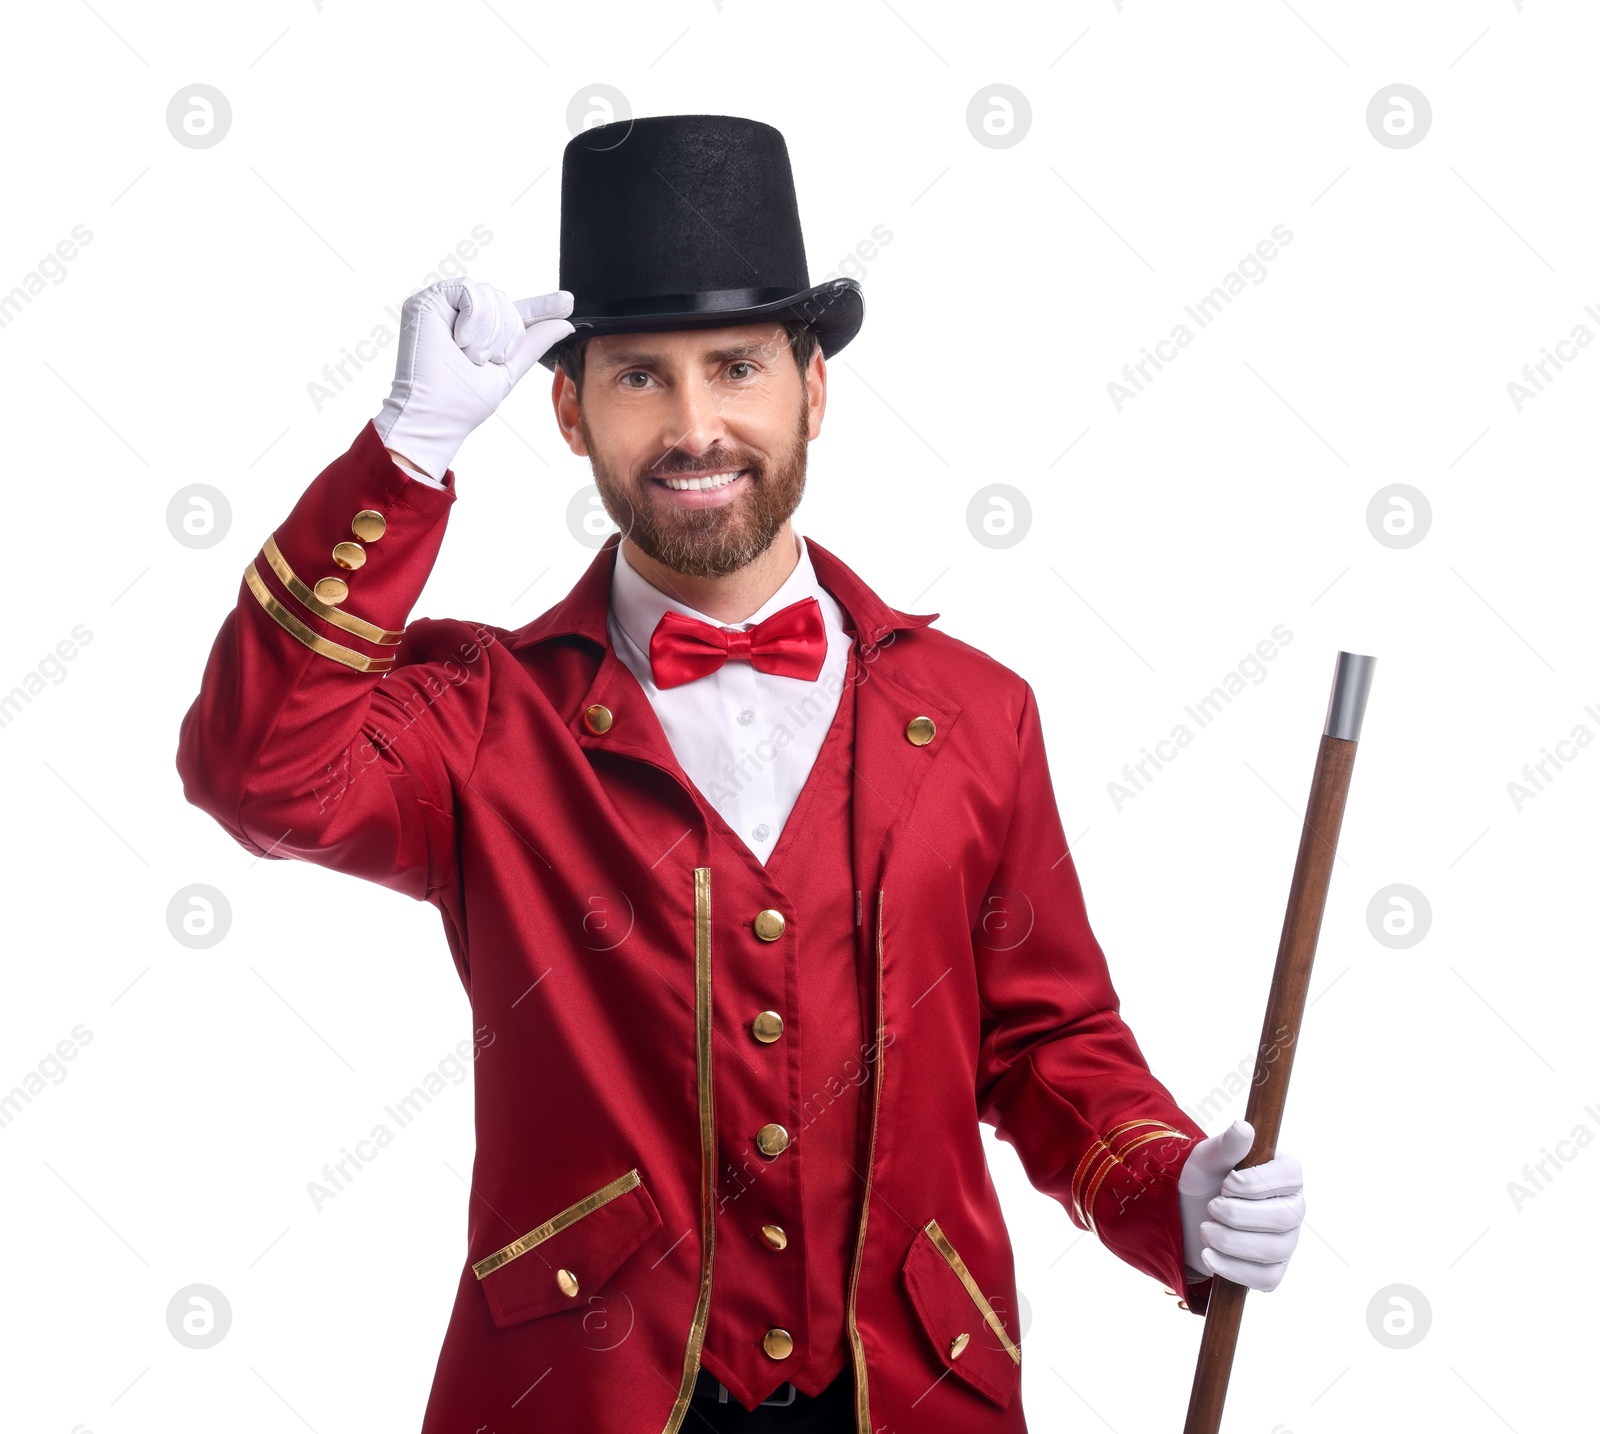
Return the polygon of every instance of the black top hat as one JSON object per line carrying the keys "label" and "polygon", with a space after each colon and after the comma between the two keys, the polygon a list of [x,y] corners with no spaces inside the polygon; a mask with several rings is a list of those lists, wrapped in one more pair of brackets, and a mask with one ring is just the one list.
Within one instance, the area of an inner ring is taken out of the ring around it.
{"label": "black top hat", "polygon": [[[560,287],[574,294],[574,339],[601,334],[703,328],[764,321],[803,320],[815,328],[824,357],[830,357],[858,333],[864,313],[861,287],[848,277],[810,286],[788,150],[780,131],[756,121],[731,116],[687,115],[624,120],[583,131],[565,147],[562,172]],[[554,368],[560,344],[540,361]]]}

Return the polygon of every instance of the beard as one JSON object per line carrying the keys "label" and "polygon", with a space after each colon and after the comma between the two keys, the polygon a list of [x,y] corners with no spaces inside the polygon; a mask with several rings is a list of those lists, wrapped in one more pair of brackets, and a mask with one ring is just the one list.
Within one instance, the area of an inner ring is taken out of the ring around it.
{"label": "beard", "polygon": [[[809,434],[809,414],[802,400],[788,446],[766,463],[742,446],[720,444],[703,454],[689,455],[673,450],[634,473],[624,474],[610,467],[601,457],[580,407],[579,423],[602,504],[614,523],[646,554],[673,571],[692,577],[721,577],[741,569],[765,552],[798,506],[804,491]],[[660,495],[649,474],[682,477],[744,469],[751,475],[746,493],[732,502],[717,507],[677,508]]]}

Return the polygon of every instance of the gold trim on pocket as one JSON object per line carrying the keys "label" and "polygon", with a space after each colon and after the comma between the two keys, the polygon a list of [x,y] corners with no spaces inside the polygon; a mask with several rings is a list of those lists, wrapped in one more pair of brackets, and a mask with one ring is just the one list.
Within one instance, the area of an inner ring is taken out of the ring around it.
{"label": "gold trim on pocket", "polygon": [[1020,1364],[1020,1352],[1007,1333],[1002,1323],[974,1279],[966,1265],[938,1224],[937,1219],[930,1219],[923,1228],[963,1284],[972,1300],[1015,1363]]}
{"label": "gold trim on pocket", "polygon": [[639,1170],[635,1168],[569,1206],[533,1230],[473,1265],[473,1272],[479,1280],[529,1251],[613,1199],[637,1187],[641,1182]]}

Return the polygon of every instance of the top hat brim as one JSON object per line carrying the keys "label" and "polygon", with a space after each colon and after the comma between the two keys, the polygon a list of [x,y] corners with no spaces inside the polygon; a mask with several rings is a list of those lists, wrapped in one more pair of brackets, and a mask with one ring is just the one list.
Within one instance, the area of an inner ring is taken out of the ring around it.
{"label": "top hat brim", "polygon": [[711,294],[677,295],[601,306],[618,312],[575,312],[570,319],[575,332],[551,348],[539,361],[545,368],[554,370],[563,345],[588,337],[623,333],[692,330],[762,322],[804,321],[815,331],[824,358],[831,358],[858,334],[864,318],[864,298],[858,282],[843,278],[775,298],[769,297],[770,291],[752,290],[719,291]]}

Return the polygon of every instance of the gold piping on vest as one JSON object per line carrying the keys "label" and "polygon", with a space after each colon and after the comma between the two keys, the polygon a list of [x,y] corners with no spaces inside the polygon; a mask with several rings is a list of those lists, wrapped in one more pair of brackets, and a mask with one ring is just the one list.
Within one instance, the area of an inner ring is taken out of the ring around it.
{"label": "gold piping on vest", "polygon": [[711,961],[711,868],[695,868],[695,961],[696,1063],[701,1155],[701,1202],[702,1256],[700,1289],[688,1339],[679,1390],[663,1434],[676,1434],[687,1412],[699,1368],[711,1297],[715,1226],[715,1138],[712,1078]]}
{"label": "gold piping on vest", "polygon": [[866,1359],[855,1316],[855,1307],[868,1218],[878,1117],[881,1100],[884,1061],[883,964],[883,889],[877,891],[875,961],[876,1059],[866,1176],[847,1301],[847,1330],[851,1346],[855,1379],[855,1415],[858,1434],[872,1434],[868,1395]]}
{"label": "gold piping on vest", "polygon": [[618,1196],[636,1188],[642,1180],[636,1167],[575,1202],[528,1233],[474,1264],[472,1269],[479,1280],[532,1249]]}
{"label": "gold piping on vest", "polygon": [[1020,1365],[1020,1353],[966,1265],[938,1224],[937,1219],[930,1219],[923,1228],[960,1279],[971,1298],[1014,1362]]}

